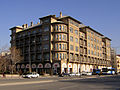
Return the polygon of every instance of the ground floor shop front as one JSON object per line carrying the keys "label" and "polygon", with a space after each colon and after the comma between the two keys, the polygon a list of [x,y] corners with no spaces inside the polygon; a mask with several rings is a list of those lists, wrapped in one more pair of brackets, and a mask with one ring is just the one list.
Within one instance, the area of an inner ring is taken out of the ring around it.
{"label": "ground floor shop front", "polygon": [[21,70],[22,73],[29,72],[30,67],[31,67],[31,71],[34,72],[36,72],[40,74],[59,74],[64,72],[65,73],[79,73],[84,71],[87,72],[92,72],[94,68],[95,69],[98,69],[96,68],[101,69],[107,66],[98,65],[88,64],[73,63],[66,63],[62,62],[64,63],[60,62],[55,62],[53,63],[41,63],[35,64],[37,63],[30,64],[32,65],[21,63],[23,64],[17,64],[16,69],[19,73]]}

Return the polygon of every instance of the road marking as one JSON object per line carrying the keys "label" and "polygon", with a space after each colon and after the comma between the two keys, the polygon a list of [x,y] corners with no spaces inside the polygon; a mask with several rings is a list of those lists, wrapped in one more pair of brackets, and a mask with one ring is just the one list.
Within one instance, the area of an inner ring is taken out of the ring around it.
{"label": "road marking", "polygon": [[6,86],[19,85],[32,84],[42,83],[55,82],[59,80],[49,80],[47,81],[36,81],[26,82],[22,82],[12,83],[8,83],[0,84],[0,86]]}
{"label": "road marking", "polygon": [[79,85],[73,85],[75,86],[70,86],[59,88],[60,90],[65,89],[77,87]]}

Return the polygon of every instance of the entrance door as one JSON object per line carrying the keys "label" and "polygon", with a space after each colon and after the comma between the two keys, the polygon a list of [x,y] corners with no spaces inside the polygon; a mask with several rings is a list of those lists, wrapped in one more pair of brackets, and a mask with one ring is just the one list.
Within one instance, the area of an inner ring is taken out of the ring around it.
{"label": "entrance door", "polygon": [[70,68],[70,73],[72,73],[72,68]]}

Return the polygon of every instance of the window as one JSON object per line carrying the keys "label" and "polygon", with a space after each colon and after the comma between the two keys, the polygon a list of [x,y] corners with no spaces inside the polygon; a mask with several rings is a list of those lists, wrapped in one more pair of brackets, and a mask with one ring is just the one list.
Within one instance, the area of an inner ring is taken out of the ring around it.
{"label": "window", "polygon": [[58,24],[56,27],[56,28],[58,32]]}
{"label": "window", "polygon": [[56,47],[58,51],[58,44],[56,44]]}
{"label": "window", "polygon": [[56,35],[56,39],[58,40],[58,35]]}
{"label": "window", "polygon": [[49,53],[45,54],[44,55],[44,60],[47,60],[48,62],[49,58]]}
{"label": "window", "polygon": [[94,42],[96,42],[96,39],[94,37]]}
{"label": "window", "polygon": [[70,41],[74,42],[73,41],[73,37],[71,36],[70,36]]}
{"label": "window", "polygon": [[63,24],[62,29],[64,32],[64,26]]}
{"label": "window", "polygon": [[59,44],[59,50],[61,50],[61,44]]}
{"label": "window", "polygon": [[61,33],[59,36],[59,40],[61,40]]}
{"label": "window", "polygon": [[43,40],[48,40],[49,38],[49,36],[45,36],[44,35]]}
{"label": "window", "polygon": [[64,59],[64,54],[63,52],[62,58]]}
{"label": "window", "polygon": [[95,50],[94,55],[96,55],[96,51]]}
{"label": "window", "polygon": [[58,54],[57,52],[56,57],[58,60]]}
{"label": "window", "polygon": [[37,48],[38,52],[40,50],[42,50],[42,48],[40,44]]}
{"label": "window", "polygon": [[59,27],[59,31],[61,31],[61,24]]}
{"label": "window", "polygon": [[73,45],[70,45],[70,50],[73,50]]}
{"label": "window", "polygon": [[98,55],[99,57],[99,53],[98,51]]}
{"label": "window", "polygon": [[88,54],[90,54],[90,50],[88,50]]}
{"label": "window", "polygon": [[75,34],[78,35],[78,30],[75,30]]}
{"label": "window", "polygon": [[64,49],[64,44],[62,44],[62,48],[64,51],[65,47]]}
{"label": "window", "polygon": [[49,31],[49,26],[45,26],[44,29],[44,31]]}
{"label": "window", "polygon": [[42,55],[40,54],[38,54],[37,57],[37,59],[42,59]]}
{"label": "window", "polygon": [[93,56],[93,51],[91,51],[91,52]]}
{"label": "window", "polygon": [[99,50],[99,46],[97,46],[97,50]]}
{"label": "window", "polygon": [[90,36],[88,36],[89,41],[90,40]]}
{"label": "window", "polygon": [[66,44],[64,45],[65,47],[65,51],[66,49]]}
{"label": "window", "polygon": [[96,45],[94,45],[94,49],[96,49]]}
{"label": "window", "polygon": [[78,38],[75,38],[75,42],[78,43]]}
{"label": "window", "polygon": [[91,36],[91,41],[93,41],[93,38]]}
{"label": "window", "polygon": [[45,45],[44,44],[43,49],[47,50],[45,49],[49,49],[49,45]]}
{"label": "window", "polygon": [[64,39],[66,40],[66,35],[64,35]]}
{"label": "window", "polygon": [[70,32],[73,33],[73,29],[74,28],[70,27]]}
{"label": "window", "polygon": [[59,59],[60,61],[62,56],[60,52],[59,57]]}
{"label": "window", "polygon": [[90,43],[88,43],[88,47],[90,47]]}
{"label": "window", "polygon": [[92,49],[93,48],[93,44],[91,44]]}
{"label": "window", "polygon": [[64,35],[62,33],[62,40],[64,40]]}
{"label": "window", "polygon": [[78,47],[77,45],[75,51],[78,52]]}
{"label": "window", "polygon": [[70,55],[70,59],[73,59],[73,55],[71,53]]}

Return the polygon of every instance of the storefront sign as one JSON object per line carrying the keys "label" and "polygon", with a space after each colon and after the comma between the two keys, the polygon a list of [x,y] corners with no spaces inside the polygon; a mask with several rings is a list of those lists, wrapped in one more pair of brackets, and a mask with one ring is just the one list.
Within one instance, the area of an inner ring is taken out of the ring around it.
{"label": "storefront sign", "polygon": [[25,65],[23,64],[22,63],[21,68],[25,68]]}
{"label": "storefront sign", "polygon": [[17,68],[20,68],[20,65],[18,63]]}
{"label": "storefront sign", "polygon": [[43,68],[43,66],[40,62],[40,64],[38,64],[38,68]]}
{"label": "storefront sign", "polygon": [[27,63],[26,68],[29,68],[31,66],[28,64]]}
{"label": "storefront sign", "polygon": [[36,64],[32,64],[32,68],[36,68]]}
{"label": "storefront sign", "polygon": [[70,62],[68,65],[68,68],[72,68],[72,64]]}
{"label": "storefront sign", "polygon": [[66,63],[63,63],[62,66],[62,68],[67,68],[67,67]]}
{"label": "storefront sign", "polygon": [[53,66],[53,68],[59,68],[60,67],[59,63],[54,63]]}
{"label": "storefront sign", "polygon": [[45,66],[45,68],[51,68],[51,64],[50,63],[46,63]]}

